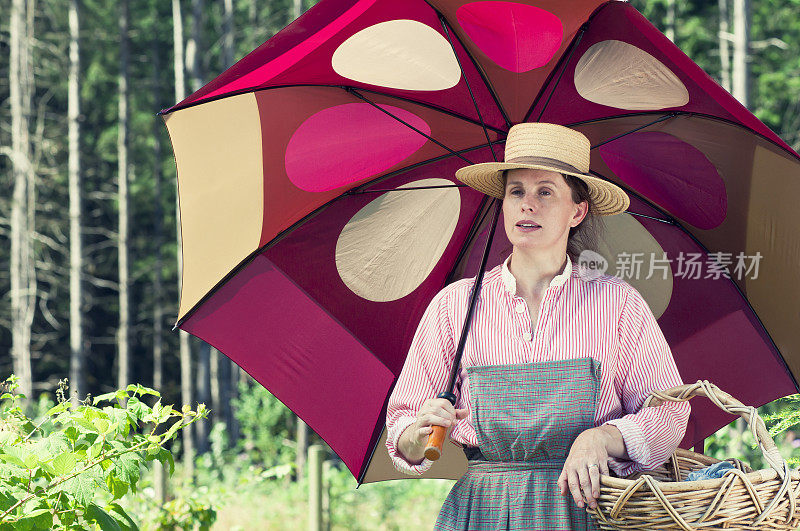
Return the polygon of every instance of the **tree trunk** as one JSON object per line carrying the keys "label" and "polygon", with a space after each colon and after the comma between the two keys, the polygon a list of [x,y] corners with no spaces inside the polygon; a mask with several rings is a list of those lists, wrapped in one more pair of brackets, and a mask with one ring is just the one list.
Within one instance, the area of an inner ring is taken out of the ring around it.
{"label": "tree trunk", "polygon": [[[235,446],[237,439],[233,437],[235,417],[233,411],[231,402],[236,393],[236,388],[232,386],[231,375],[235,364],[226,356],[219,353],[215,350],[212,362],[217,361],[216,378],[212,378],[212,382],[217,382],[216,391],[212,386],[212,399],[217,412],[217,419],[225,423],[229,437],[229,443],[231,447]],[[226,69],[233,65],[234,59],[233,0],[224,0],[223,5],[224,10],[223,23],[223,65]]]}
{"label": "tree trunk", "polygon": [[301,14],[303,13],[302,0],[293,0],[292,19],[292,21],[300,17]]}
{"label": "tree trunk", "polygon": [[130,338],[129,263],[129,235],[128,160],[128,132],[129,122],[128,99],[129,52],[128,45],[129,9],[128,0],[121,0],[119,18],[120,48],[120,69],[118,77],[118,139],[117,144],[118,156],[118,258],[119,294],[119,325],[117,341],[118,351],[118,387],[122,388],[131,383],[130,372]]}
{"label": "tree trunk", "polygon": [[308,425],[298,416],[296,416],[296,481],[299,482],[305,477],[305,473],[306,457],[308,449]]}
{"label": "tree trunk", "polygon": [[730,36],[729,19],[728,0],[718,0],[719,10],[719,47],[721,66],[721,84],[723,88],[729,92],[731,91],[730,52]]}
{"label": "tree trunk", "polygon": [[28,211],[31,203],[32,170],[29,135],[32,82],[29,37],[25,21],[26,9],[25,0],[13,0],[10,15],[10,55],[9,78],[12,148],[12,164],[14,179],[11,219],[11,248],[10,267],[12,347],[13,371],[19,377],[20,391],[29,396],[32,391],[31,331],[36,292],[32,242],[30,221],[33,214]]}
{"label": "tree trunk", "polygon": [[[211,348],[206,342],[201,342],[197,350],[196,379],[196,401],[199,403],[210,404],[209,378],[210,374],[210,352]],[[208,437],[209,429],[207,420],[193,423],[195,427],[196,449],[198,454],[202,454],[208,451]]]}
{"label": "tree trunk", "polygon": [[81,305],[83,298],[83,293],[81,277],[83,268],[82,251],[81,218],[82,212],[80,152],[80,129],[79,125],[80,109],[79,81],[80,71],[79,40],[79,11],[78,0],[70,0],[69,9],[69,28],[70,36],[69,59],[68,117],[69,157],[68,163],[69,185],[70,251],[70,386],[72,399],[75,404],[85,395],[85,356],[83,342],[83,331]]}
{"label": "tree trunk", "polygon": [[[172,0],[173,24],[174,71],[175,83],[175,102],[181,102],[185,97],[183,24],[180,0]],[[181,400],[184,405],[192,404],[191,355],[191,349],[188,333],[179,330],[180,361],[181,371]],[[185,478],[192,479],[194,471],[194,445],[192,427],[182,428],[183,456]],[[183,264],[182,259],[182,244],[180,224],[180,211],[178,195],[176,190],[177,250],[179,292],[181,284]]]}
{"label": "tree trunk", "polygon": [[[162,247],[164,243],[164,236],[162,198],[162,160],[161,125],[157,120],[153,120],[153,147],[154,215],[153,238],[154,248],[153,303],[153,389],[163,393],[163,352],[164,312],[162,292],[163,288],[163,264]],[[159,461],[154,461],[154,492],[156,501],[162,505],[166,500],[166,476],[164,468]],[[160,95],[161,87],[159,82],[160,62],[160,53],[158,47],[158,43],[154,38],[152,42],[151,57],[151,81],[152,89],[156,95]],[[156,102],[160,103],[160,98],[156,96]]]}
{"label": "tree trunk", "polygon": [[665,35],[673,42],[675,42],[676,13],[676,4],[675,0],[667,0],[666,5],[666,28]]}
{"label": "tree trunk", "polygon": [[749,72],[748,63],[749,41],[750,11],[750,0],[734,0],[734,41],[732,91],[732,95],[736,98],[746,107],[749,105],[749,97],[748,82]]}
{"label": "tree trunk", "polygon": [[[186,46],[186,59],[190,70],[192,91],[196,91],[201,88],[203,81],[203,65],[201,59],[203,16],[204,0],[192,0],[192,32]],[[210,370],[210,346],[202,342],[198,348],[198,355],[196,371],[196,401],[208,404],[210,400],[209,380]],[[195,423],[196,448],[198,453],[204,453],[208,447],[208,422],[200,421]]]}

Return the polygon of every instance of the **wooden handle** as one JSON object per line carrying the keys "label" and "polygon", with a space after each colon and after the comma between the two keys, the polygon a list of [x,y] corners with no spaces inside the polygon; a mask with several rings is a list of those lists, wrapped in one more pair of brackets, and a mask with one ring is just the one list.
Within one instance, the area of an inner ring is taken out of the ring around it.
{"label": "wooden handle", "polygon": [[442,426],[435,425],[431,426],[433,430],[428,439],[424,454],[427,459],[434,461],[438,460],[441,457],[443,445],[446,433],[446,428]]}

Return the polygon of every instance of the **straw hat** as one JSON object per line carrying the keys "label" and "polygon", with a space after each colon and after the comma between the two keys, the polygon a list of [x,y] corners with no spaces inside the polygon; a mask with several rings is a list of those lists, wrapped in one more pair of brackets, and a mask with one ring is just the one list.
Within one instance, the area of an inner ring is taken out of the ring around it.
{"label": "straw hat", "polygon": [[577,131],[558,124],[536,122],[518,124],[511,127],[508,133],[505,146],[505,162],[479,163],[459,169],[455,175],[460,181],[481,192],[500,199],[504,198],[503,170],[525,168],[550,170],[580,178],[588,185],[591,199],[594,204],[596,214],[604,216],[618,214],[626,210],[630,203],[628,195],[619,187],[612,183],[589,174],[590,142],[585,135]]}

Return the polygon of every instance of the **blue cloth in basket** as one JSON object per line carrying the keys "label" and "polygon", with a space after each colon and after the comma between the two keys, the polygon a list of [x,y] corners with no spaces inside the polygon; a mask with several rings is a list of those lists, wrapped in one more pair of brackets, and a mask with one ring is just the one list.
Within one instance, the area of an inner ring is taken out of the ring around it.
{"label": "blue cloth in basket", "polygon": [[717,478],[722,477],[727,470],[735,468],[733,464],[727,461],[721,461],[703,469],[695,471],[689,473],[687,479],[684,481],[692,481]]}

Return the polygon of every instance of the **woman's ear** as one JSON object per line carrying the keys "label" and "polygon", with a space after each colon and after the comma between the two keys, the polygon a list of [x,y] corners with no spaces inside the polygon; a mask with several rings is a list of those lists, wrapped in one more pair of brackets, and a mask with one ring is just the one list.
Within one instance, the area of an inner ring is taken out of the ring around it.
{"label": "woman's ear", "polygon": [[577,227],[585,218],[588,213],[589,208],[588,201],[584,200],[576,204],[576,212],[572,219],[571,227]]}

